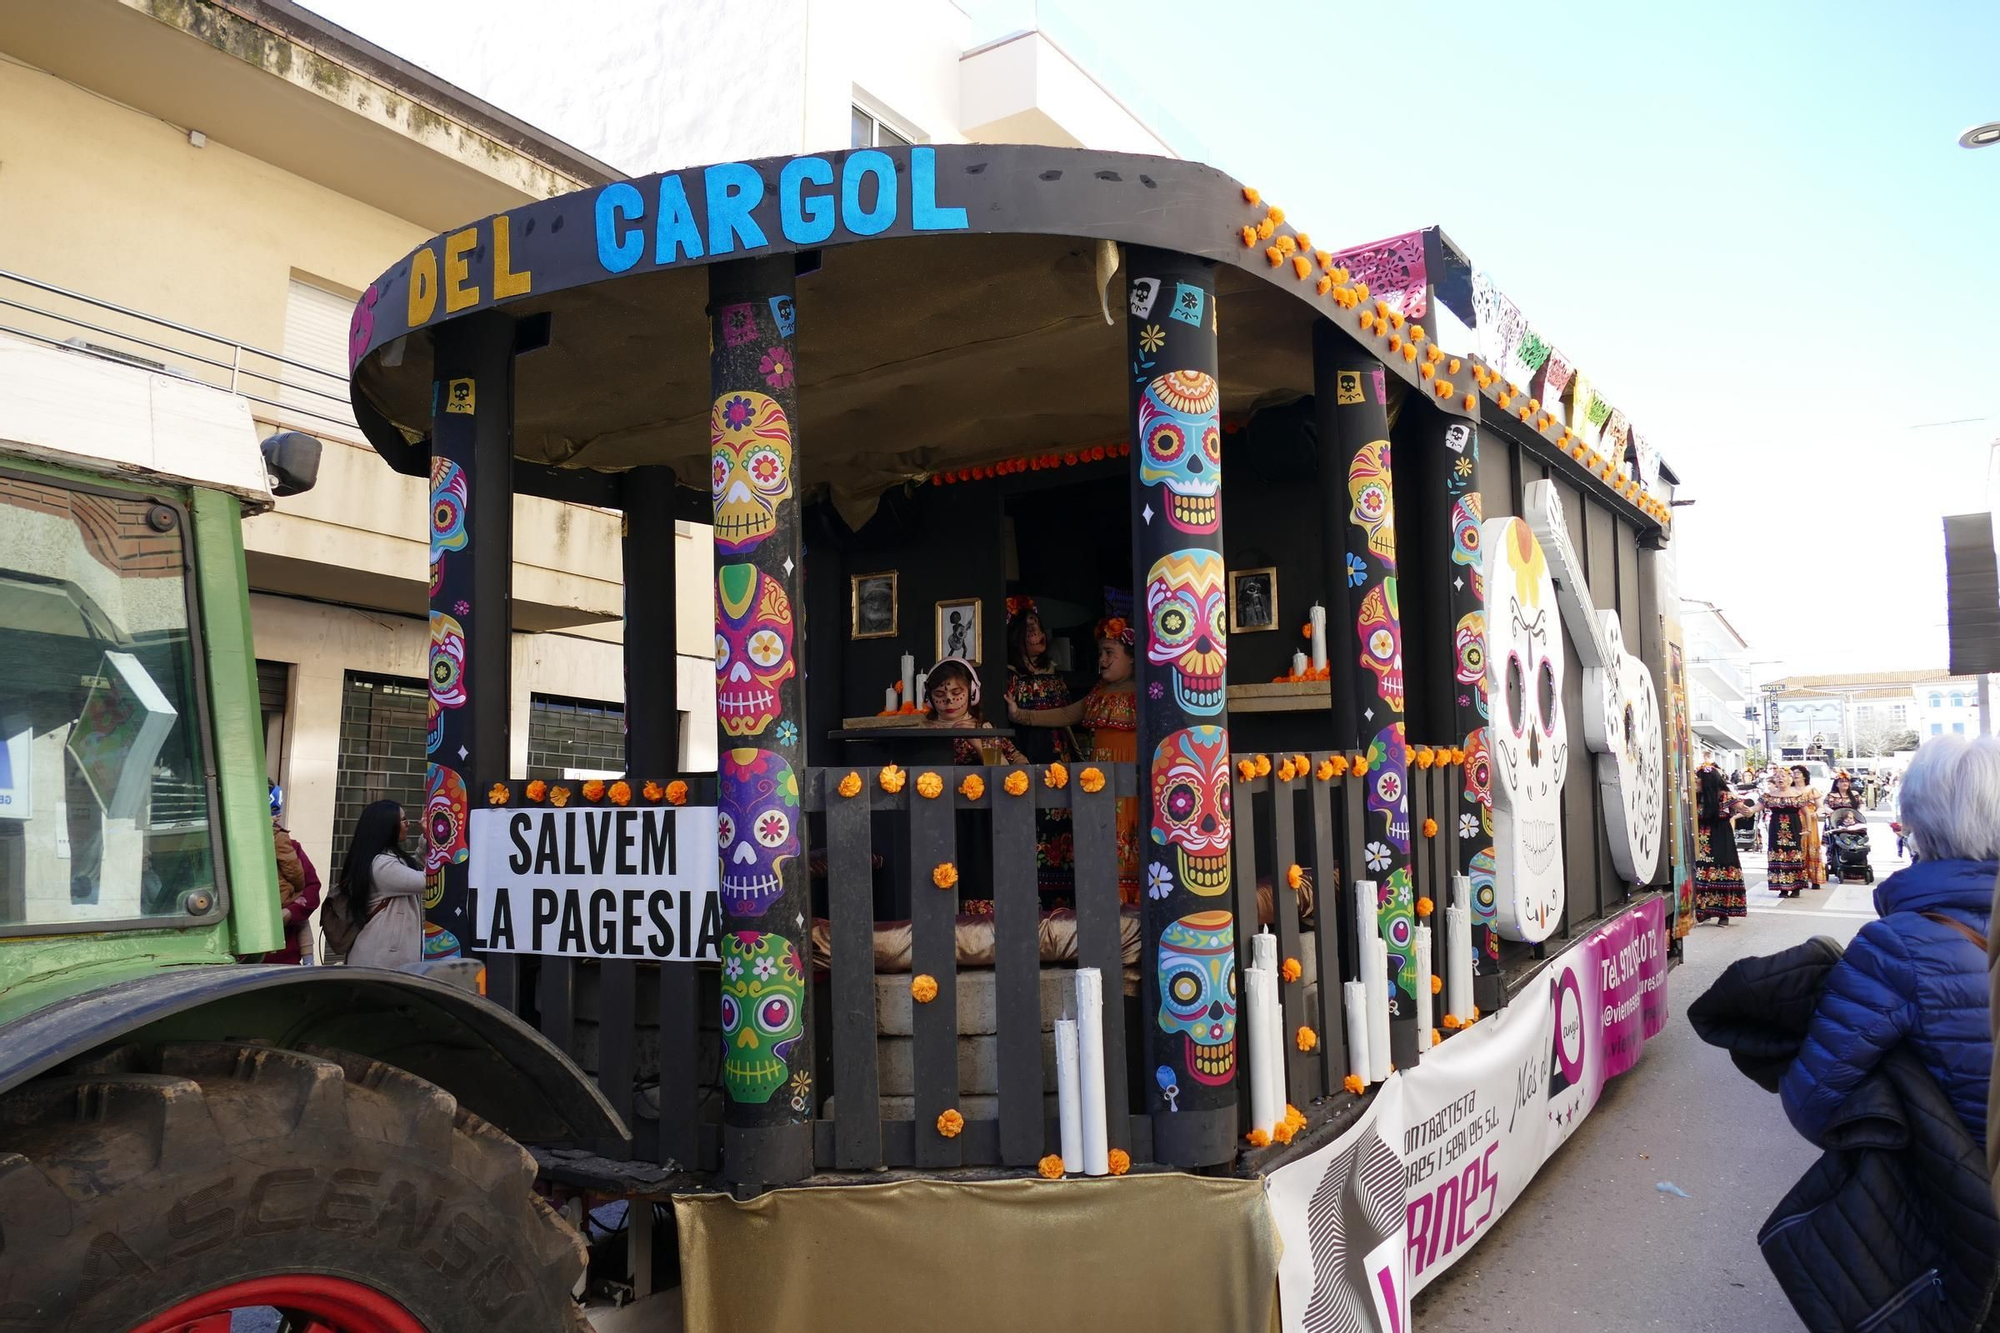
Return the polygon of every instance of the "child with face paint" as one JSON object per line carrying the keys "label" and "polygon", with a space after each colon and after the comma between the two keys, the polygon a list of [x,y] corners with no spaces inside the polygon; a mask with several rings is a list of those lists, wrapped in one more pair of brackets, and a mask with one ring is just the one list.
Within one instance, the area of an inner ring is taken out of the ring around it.
{"label": "child with face paint", "polygon": [[[1134,628],[1121,617],[1111,617],[1097,626],[1099,682],[1082,701],[1057,709],[1022,709],[1010,695],[1008,702],[1010,720],[1021,725],[1053,727],[1081,725],[1091,732],[1089,759],[1100,763],[1137,763],[1136,700],[1134,685]],[[1136,798],[1120,798],[1117,803],[1116,832],[1121,902],[1137,906],[1139,898],[1137,825],[1138,814]]]}
{"label": "child with face paint", "polygon": [[[945,657],[926,674],[927,701],[926,726],[992,730],[992,724],[985,720],[980,704],[980,686],[977,673],[963,658]],[[954,741],[954,763],[961,765],[1000,764],[1024,764],[1028,762],[1011,741],[995,736],[991,741],[961,738]]]}

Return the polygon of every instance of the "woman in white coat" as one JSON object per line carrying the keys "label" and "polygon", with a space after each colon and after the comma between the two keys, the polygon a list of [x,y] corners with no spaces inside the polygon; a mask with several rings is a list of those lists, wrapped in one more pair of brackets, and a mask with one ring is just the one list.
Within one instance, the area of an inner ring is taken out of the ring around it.
{"label": "woman in white coat", "polygon": [[338,889],[346,898],[350,918],[360,928],[346,959],[348,966],[395,968],[419,961],[422,956],[424,872],[404,848],[408,825],[399,803],[385,799],[370,804],[359,817],[342,870]]}

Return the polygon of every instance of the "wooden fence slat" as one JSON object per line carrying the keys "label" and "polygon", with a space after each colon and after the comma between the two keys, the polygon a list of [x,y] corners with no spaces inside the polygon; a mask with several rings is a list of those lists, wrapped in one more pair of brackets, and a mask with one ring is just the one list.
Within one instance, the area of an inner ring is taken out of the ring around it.
{"label": "wooden fence slat", "polygon": [[[874,977],[870,793],[875,790],[874,771],[869,771],[858,794],[850,798],[822,789],[828,854],[828,896],[832,960],[830,988],[836,1121],[832,1167],[848,1170],[870,1170],[883,1164],[877,1055],[877,1012]],[[831,771],[819,770],[811,784],[824,788],[840,781]]]}
{"label": "wooden fence slat", "polygon": [[1128,1115],[1129,1102],[1123,981],[1124,977],[1115,823],[1116,801],[1113,783],[1096,793],[1085,793],[1073,779],[1070,785],[1076,886],[1075,899],[1078,940],[1078,966],[1099,969],[1103,999],[1102,1022],[1108,1144],[1130,1150]]}
{"label": "wooden fence slat", "polygon": [[672,1161],[691,1169],[706,1169],[712,1164],[703,1151],[700,1121],[698,1044],[700,1036],[700,1021],[697,964],[690,962],[665,962],[660,965],[658,1007],[660,1051],[659,1062],[659,1109],[657,1154],[662,1164]]}
{"label": "wooden fence slat", "polygon": [[[1328,1095],[1341,1087],[1348,1070],[1340,945],[1352,917],[1340,910],[1344,889],[1353,876],[1344,872],[1337,850],[1336,794],[1343,783],[1313,780],[1311,787],[1311,800],[1315,902],[1314,912],[1317,973],[1317,1020],[1321,1044],[1321,1084],[1315,1095]],[[1327,756],[1318,754],[1312,756],[1315,767]]]}
{"label": "wooden fence slat", "polygon": [[913,1005],[914,1126],[913,1155],[917,1167],[957,1167],[963,1162],[960,1141],[938,1134],[936,1119],[947,1109],[959,1109],[955,925],[958,907],[958,889],[938,889],[932,879],[938,865],[955,862],[955,801],[948,796],[935,799],[912,797],[909,802],[910,890],[913,936],[912,974],[928,974],[937,981],[937,995],[931,1002]]}
{"label": "wooden fence slat", "polygon": [[1250,1130],[1251,1103],[1250,1090],[1251,1043],[1246,1038],[1247,1005],[1243,1001],[1245,987],[1244,978],[1251,960],[1250,937],[1257,931],[1259,919],[1256,890],[1259,838],[1255,807],[1256,794],[1266,786],[1262,779],[1242,780],[1232,775],[1232,896],[1236,932],[1238,1014],[1235,1071],[1240,1133]]}
{"label": "wooden fence slat", "polygon": [[1315,1057],[1298,1049],[1296,1034],[1307,1022],[1303,977],[1296,983],[1282,982],[1283,961],[1297,958],[1303,966],[1299,917],[1299,895],[1289,882],[1290,867],[1300,861],[1295,829],[1297,781],[1280,783],[1274,776],[1271,785],[1269,854],[1268,859],[1280,975],[1278,988],[1281,1001],[1281,1057],[1286,1068],[1283,1089],[1287,1103],[1301,1105],[1309,1101],[1319,1080]]}
{"label": "wooden fence slat", "polygon": [[[1362,879],[1374,879],[1374,873],[1367,869],[1364,851],[1367,839],[1365,793],[1365,779],[1350,778],[1340,784],[1343,801],[1343,830],[1346,864],[1353,868],[1345,883],[1341,907],[1345,920],[1355,919],[1356,896],[1361,892],[1359,884]],[[1347,980],[1364,980],[1365,960],[1360,939],[1351,939],[1349,943]]]}
{"label": "wooden fence slat", "polygon": [[[1041,1032],[1035,806],[1030,800],[1004,794],[1005,771],[985,775],[987,795],[973,806],[990,805],[995,925],[995,982],[998,1037],[998,1160],[1010,1166],[1033,1165],[1045,1151]],[[1121,992],[1107,981],[1107,1005]]]}
{"label": "wooden fence slat", "polygon": [[[636,1037],[636,964],[628,959],[607,959],[598,964],[598,1083],[601,1091],[629,1128],[632,1116]],[[608,1139],[601,1142],[598,1149],[609,1157],[622,1158],[627,1153],[624,1140]]]}
{"label": "wooden fence slat", "polygon": [[574,965],[570,960],[556,957],[543,957],[540,961],[536,991],[542,1033],[566,1055],[575,1058],[574,1023]]}
{"label": "wooden fence slat", "polygon": [[520,1015],[519,958],[512,954],[490,954],[481,956],[487,972],[487,999],[516,1016]]}

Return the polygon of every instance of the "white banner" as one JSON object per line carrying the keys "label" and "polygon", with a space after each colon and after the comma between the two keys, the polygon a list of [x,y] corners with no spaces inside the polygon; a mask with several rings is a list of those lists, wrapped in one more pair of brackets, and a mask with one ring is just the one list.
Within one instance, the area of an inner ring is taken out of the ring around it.
{"label": "white banner", "polygon": [[1278,1274],[1282,1326],[1286,1333],[1330,1333],[1334,1330],[1381,1330],[1408,1333],[1410,1289],[1405,1269],[1406,1229],[1400,1146],[1404,1133],[1402,1074],[1392,1074],[1376,1091],[1361,1119],[1333,1142],[1267,1177],[1267,1199],[1284,1244]]}
{"label": "white banner", "polygon": [[687,806],[627,808],[490,808],[471,811],[468,876],[474,931],[468,947],[477,952],[656,960],[715,960],[722,923],[716,892],[719,860],[716,808]]}

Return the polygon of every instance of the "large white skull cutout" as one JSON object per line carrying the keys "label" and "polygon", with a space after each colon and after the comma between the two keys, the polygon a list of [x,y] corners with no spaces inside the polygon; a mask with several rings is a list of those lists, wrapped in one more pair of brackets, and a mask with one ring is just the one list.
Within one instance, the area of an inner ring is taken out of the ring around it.
{"label": "large white skull cutout", "polygon": [[1563,915],[1565,884],[1560,834],[1561,796],[1567,770],[1567,723],[1563,713],[1564,654],[1555,590],[1546,557],[1527,521],[1509,516],[1485,521],[1480,534],[1486,598],[1486,653],[1496,886],[1499,890],[1494,925],[1504,938],[1533,943],[1547,938]]}

